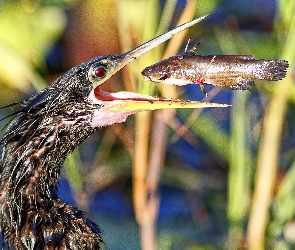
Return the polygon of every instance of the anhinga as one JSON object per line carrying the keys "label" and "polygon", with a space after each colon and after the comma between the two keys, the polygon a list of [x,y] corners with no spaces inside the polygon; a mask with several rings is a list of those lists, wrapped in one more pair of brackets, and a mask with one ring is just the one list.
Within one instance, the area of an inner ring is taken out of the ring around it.
{"label": "anhinga", "polygon": [[202,20],[202,17],[178,27],[122,55],[113,55],[97,57],[83,63],[71,69],[46,88],[27,100],[20,103],[23,107],[20,111],[16,112],[14,118],[1,141],[4,146],[0,166],[0,229],[2,233],[2,237],[12,249],[99,249],[99,245],[102,241],[99,229],[96,224],[86,218],[83,212],[58,198],[57,193],[57,185],[60,168],[66,157],[74,148],[99,127],[124,122],[128,116],[140,111],[167,108],[184,108],[213,107],[224,106],[218,104],[186,101],[154,97],[128,92],[108,93],[101,90],[100,85],[131,61],[181,31]]}

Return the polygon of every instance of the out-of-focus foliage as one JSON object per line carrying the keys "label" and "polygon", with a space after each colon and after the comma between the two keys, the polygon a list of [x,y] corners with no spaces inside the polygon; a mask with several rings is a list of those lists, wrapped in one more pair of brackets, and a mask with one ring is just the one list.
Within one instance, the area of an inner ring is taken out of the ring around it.
{"label": "out-of-focus foliage", "polygon": [[0,64],[0,81],[1,85],[5,84],[13,88],[26,92],[30,89],[32,83],[36,89],[40,89],[46,86],[45,82],[35,69],[45,70],[45,57],[53,43],[60,37],[61,33],[64,29],[66,24],[66,17],[64,11],[57,6],[51,5],[42,5],[36,1],[13,1],[9,2],[2,1],[0,4],[0,53],[1,57]]}

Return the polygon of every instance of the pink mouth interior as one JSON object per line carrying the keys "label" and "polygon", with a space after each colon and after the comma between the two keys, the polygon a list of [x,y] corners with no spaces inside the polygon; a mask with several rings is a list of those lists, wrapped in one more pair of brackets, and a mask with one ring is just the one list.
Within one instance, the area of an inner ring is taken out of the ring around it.
{"label": "pink mouth interior", "polygon": [[[149,97],[141,96],[140,94],[129,92],[122,92],[112,93],[106,92],[102,90],[97,86],[90,94],[89,98],[95,103],[99,103],[100,104],[100,108],[94,111],[93,115],[91,118],[90,125],[93,127],[101,127],[109,125],[116,123],[120,123],[126,121],[127,117],[133,114],[142,111],[140,110],[123,110],[125,109],[120,110],[120,105],[112,101],[126,101],[124,100],[131,101],[139,101],[152,102],[152,99],[149,99]],[[118,108],[113,111],[112,107]],[[105,105],[101,105],[102,103]]]}
{"label": "pink mouth interior", "polygon": [[97,86],[94,90],[94,94],[97,99],[103,101],[107,101],[124,100],[143,101],[148,101],[148,99],[142,97],[136,93],[131,92],[127,92],[123,91],[123,92],[112,93],[106,92],[102,90],[98,87]]}

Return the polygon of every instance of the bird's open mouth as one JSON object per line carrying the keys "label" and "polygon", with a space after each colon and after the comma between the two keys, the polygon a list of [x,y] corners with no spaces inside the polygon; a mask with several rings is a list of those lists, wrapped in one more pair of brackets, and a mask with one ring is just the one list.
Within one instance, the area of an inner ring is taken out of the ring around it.
{"label": "bird's open mouth", "polygon": [[152,110],[170,108],[194,108],[217,107],[227,107],[231,105],[225,104],[213,103],[205,102],[191,101],[180,99],[175,99],[166,97],[162,97],[145,95],[137,93],[124,91],[115,93],[111,93],[103,91],[98,87],[96,87],[91,94],[92,100],[93,98],[99,103],[103,103],[104,108],[109,110],[113,112],[128,111],[137,111]]}
{"label": "bird's open mouth", "polygon": [[125,91],[113,93],[106,92],[101,90],[98,86],[91,91],[89,98],[92,103],[102,105],[99,109],[95,110],[92,116],[90,123],[91,127],[100,127],[105,126],[116,123],[120,123],[125,121],[127,117],[138,112],[152,110],[172,108],[194,108],[217,107],[227,107],[231,105],[224,104],[204,102],[181,100],[183,99],[174,99],[170,98],[145,95],[132,92]]}

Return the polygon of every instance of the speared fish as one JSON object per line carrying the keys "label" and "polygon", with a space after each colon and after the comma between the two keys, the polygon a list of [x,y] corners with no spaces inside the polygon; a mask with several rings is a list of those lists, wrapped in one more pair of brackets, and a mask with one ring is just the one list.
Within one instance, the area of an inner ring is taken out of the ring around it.
{"label": "speared fish", "polygon": [[141,73],[145,79],[149,81],[176,85],[199,84],[203,92],[207,94],[204,88],[205,84],[216,86],[233,90],[249,90],[249,86],[254,86],[254,79],[272,81],[282,80],[286,75],[286,71],[289,65],[287,60],[263,60],[265,59],[256,60],[252,55],[196,55],[195,51],[199,43],[190,50],[186,51],[182,54],[170,57],[155,64],[145,68]]}

